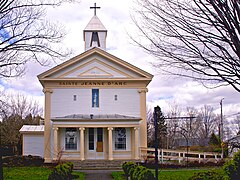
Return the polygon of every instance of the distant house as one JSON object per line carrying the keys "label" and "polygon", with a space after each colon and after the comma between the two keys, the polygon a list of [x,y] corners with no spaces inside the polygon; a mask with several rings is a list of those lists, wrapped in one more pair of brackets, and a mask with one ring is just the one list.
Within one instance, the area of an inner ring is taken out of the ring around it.
{"label": "distant house", "polygon": [[238,135],[234,137],[227,140],[226,142],[228,146],[229,152],[229,156],[234,156],[232,155],[240,150],[240,135]]}
{"label": "distant house", "polygon": [[197,138],[189,138],[188,140],[185,138],[180,138],[180,137],[173,140],[175,140],[175,144],[174,142],[175,147],[184,147],[191,146],[195,146],[199,145],[199,139]]}

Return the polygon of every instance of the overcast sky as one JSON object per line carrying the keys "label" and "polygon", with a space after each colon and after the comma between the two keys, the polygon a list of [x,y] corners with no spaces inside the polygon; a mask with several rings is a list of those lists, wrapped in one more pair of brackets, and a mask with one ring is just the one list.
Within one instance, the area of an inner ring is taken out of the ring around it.
{"label": "overcast sky", "polygon": [[[151,67],[150,62],[155,61],[152,57],[146,54],[144,51],[133,44],[128,34],[132,35],[136,35],[136,29],[133,24],[130,15],[133,13],[132,8],[135,4],[129,0],[116,1],[108,0],[84,0],[79,3],[69,4],[64,4],[64,6],[53,9],[54,8],[49,8],[46,18],[52,21],[58,22],[64,25],[66,29],[67,35],[64,41],[60,46],[72,50],[72,57],[84,52],[83,30],[92,17],[94,12],[88,7],[93,6],[94,2],[102,8],[97,11],[97,15],[108,31],[107,40],[107,51],[112,54],[154,75],[153,81],[148,86],[149,91],[147,95],[147,103],[149,107],[159,105],[165,113],[171,103],[176,103],[184,109],[186,107],[194,107],[198,108],[204,105],[211,105],[219,114],[220,110],[220,101],[223,97],[223,111],[226,116],[240,112],[240,93],[238,93],[230,87],[223,87],[211,90],[206,88],[199,84],[185,79],[167,76],[163,75],[155,69]],[[42,67],[36,63],[29,63],[26,70],[26,74],[22,78],[3,80],[0,83],[0,89],[3,90],[14,92],[18,91],[35,97],[42,106],[44,103],[44,97],[41,85],[36,76],[41,73],[49,69],[51,67]]]}

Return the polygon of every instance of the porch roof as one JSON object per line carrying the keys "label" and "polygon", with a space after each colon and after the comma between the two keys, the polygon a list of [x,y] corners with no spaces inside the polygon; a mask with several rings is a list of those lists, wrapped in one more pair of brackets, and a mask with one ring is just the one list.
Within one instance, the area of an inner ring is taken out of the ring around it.
{"label": "porch roof", "polygon": [[134,120],[138,121],[142,119],[139,117],[128,116],[124,115],[114,114],[97,114],[99,115],[91,114],[71,114],[73,115],[69,115],[60,117],[56,117],[50,118],[54,121],[63,120]]}
{"label": "porch roof", "polygon": [[44,131],[44,125],[23,125],[21,129],[18,131],[23,134],[26,133],[43,133]]}

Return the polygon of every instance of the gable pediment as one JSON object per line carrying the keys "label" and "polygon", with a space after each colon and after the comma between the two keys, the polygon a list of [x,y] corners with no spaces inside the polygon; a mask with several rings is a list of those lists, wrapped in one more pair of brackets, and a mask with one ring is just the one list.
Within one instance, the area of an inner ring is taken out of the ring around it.
{"label": "gable pediment", "polygon": [[124,61],[98,48],[94,48],[87,51],[61,64],[41,74],[38,77],[40,81],[46,79],[70,79],[68,78],[75,79],[115,79],[113,78],[120,79],[147,79],[151,80],[153,76],[150,74]]}
{"label": "gable pediment", "polygon": [[104,60],[100,60],[99,58],[95,57],[94,59],[90,59],[78,64],[77,66],[67,68],[66,72],[62,73],[60,73],[54,77],[57,78],[78,78],[82,79],[82,78],[86,79],[91,78],[127,78],[131,77],[128,73],[123,70],[119,70],[119,68],[117,67],[115,67],[107,62],[108,61],[104,62]]}
{"label": "gable pediment", "polygon": [[113,77],[113,74],[111,74],[102,69],[95,66],[95,67],[92,68],[78,75],[78,76],[83,77],[99,77],[97,78],[106,77]]}

